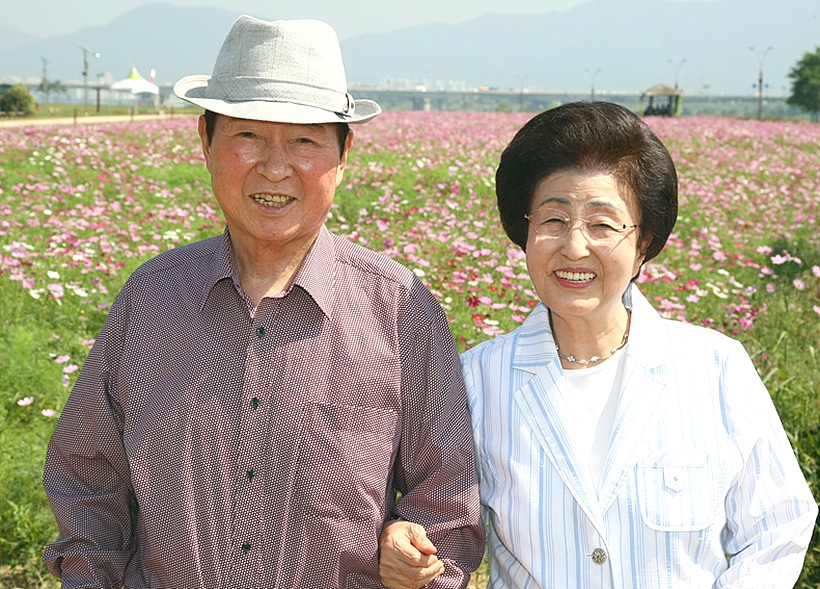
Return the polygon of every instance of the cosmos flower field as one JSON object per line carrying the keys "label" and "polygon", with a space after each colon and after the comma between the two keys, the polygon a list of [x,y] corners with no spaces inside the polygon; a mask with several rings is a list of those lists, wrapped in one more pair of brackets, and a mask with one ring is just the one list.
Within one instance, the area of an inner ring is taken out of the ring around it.
{"label": "cosmos flower field", "polygon": [[[133,269],[156,253],[223,231],[223,220],[211,192],[192,117],[113,125],[0,128],[0,343],[0,516],[0,565],[24,564],[40,553],[44,539],[57,534],[38,484],[45,442],[116,292]],[[714,328],[740,339],[751,354],[778,407],[801,463],[819,497],[820,383],[820,126],[803,122],[755,121],[708,117],[646,120],[670,149],[680,177],[680,218],[666,248],[645,270],[638,284],[664,316]],[[355,127],[354,151],[327,224],[332,230],[408,265],[443,303],[460,350],[517,327],[536,303],[521,251],[507,240],[498,220],[494,197],[494,172],[501,150],[531,113],[386,112],[372,123]],[[818,552],[816,539],[804,577],[815,579]]]}

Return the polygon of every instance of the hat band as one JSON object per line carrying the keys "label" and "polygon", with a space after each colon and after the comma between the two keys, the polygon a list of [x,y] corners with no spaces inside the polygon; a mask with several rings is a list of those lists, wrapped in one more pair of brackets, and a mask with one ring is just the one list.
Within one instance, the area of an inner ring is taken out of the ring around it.
{"label": "hat band", "polygon": [[290,102],[315,107],[349,117],[354,114],[355,104],[352,96],[348,92],[343,93],[327,88],[311,86],[305,84],[267,78],[242,77],[233,76],[222,78],[211,77],[208,81],[204,97],[234,102],[245,102],[249,101],[268,102]]}

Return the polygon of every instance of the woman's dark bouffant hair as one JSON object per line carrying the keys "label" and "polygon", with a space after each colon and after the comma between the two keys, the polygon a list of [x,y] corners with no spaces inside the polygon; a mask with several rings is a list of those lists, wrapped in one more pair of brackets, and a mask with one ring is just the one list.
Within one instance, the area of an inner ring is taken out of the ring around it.
{"label": "woman's dark bouffant hair", "polygon": [[641,216],[640,235],[652,234],[652,240],[646,252],[645,261],[652,259],[661,251],[676,222],[678,201],[677,190],[677,174],[671,156],[663,144],[638,115],[621,106],[606,102],[577,102],[563,105],[538,114],[521,128],[503,152],[496,174],[497,202],[503,227],[511,240],[525,251],[528,232],[528,222],[523,216],[530,211],[532,197],[539,182],[553,173],[572,170],[587,173],[604,173],[613,175],[620,185],[628,188],[636,197]]}

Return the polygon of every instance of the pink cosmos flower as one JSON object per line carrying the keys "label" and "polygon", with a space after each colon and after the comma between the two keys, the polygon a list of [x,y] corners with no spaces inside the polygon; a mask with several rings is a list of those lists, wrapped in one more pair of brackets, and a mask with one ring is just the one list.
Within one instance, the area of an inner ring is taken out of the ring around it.
{"label": "pink cosmos flower", "polygon": [[34,397],[32,396],[28,396],[18,400],[17,403],[20,406],[26,406],[31,405],[34,401]]}

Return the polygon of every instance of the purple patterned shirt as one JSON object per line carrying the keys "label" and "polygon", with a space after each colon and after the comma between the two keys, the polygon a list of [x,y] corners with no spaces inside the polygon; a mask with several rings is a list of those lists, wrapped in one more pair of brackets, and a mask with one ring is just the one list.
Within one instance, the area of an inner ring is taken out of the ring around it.
{"label": "purple patterned shirt", "polygon": [[48,448],[44,483],[60,528],[60,537],[45,550],[50,570],[63,578],[63,587],[233,587],[378,588],[378,537],[385,521],[397,515],[425,526],[448,570],[431,587],[464,587],[481,560],[484,544],[470,424],[457,350],[440,304],[410,271],[393,261],[333,235],[323,228],[290,288],[283,296],[264,298],[256,310],[241,289],[229,233],[163,253],[136,270],[117,297],[60,418]]}

